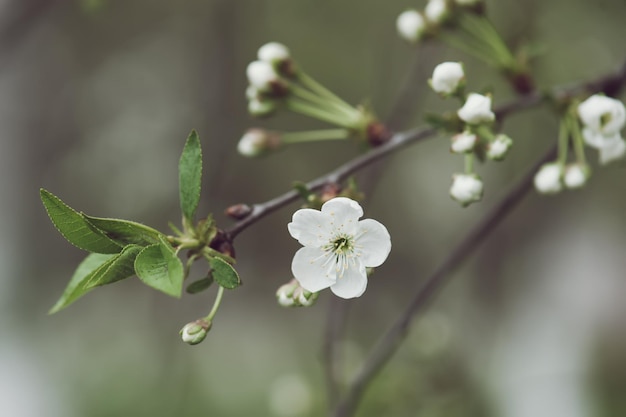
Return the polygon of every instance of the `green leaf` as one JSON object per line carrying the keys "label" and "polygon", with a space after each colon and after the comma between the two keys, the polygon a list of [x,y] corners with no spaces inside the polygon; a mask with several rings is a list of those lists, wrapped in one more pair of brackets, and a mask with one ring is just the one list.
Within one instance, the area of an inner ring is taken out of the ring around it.
{"label": "green leaf", "polygon": [[192,130],[186,141],[179,163],[179,184],[181,209],[184,217],[190,221],[192,221],[199,203],[200,196],[202,169],[202,154],[200,142],[197,132]]}
{"label": "green leaf", "polygon": [[153,244],[159,242],[159,237],[161,233],[154,229],[142,224],[130,221],[119,219],[94,217],[81,213],[83,217],[92,225],[103,232],[107,237],[121,245],[135,244],[144,246]]}
{"label": "green leaf", "polygon": [[190,294],[195,294],[203,291],[207,289],[211,286],[214,281],[213,277],[211,273],[206,277],[195,281],[186,287],[186,292]]}
{"label": "green leaf", "polygon": [[52,308],[49,312],[49,315],[55,313],[66,307],[88,292],[95,287],[113,283],[124,279],[134,275],[134,260],[143,247],[135,245],[128,245],[118,254],[113,255],[107,254],[90,254],[85,259],[78,267],[67,286],[62,296]]}
{"label": "green leaf", "polygon": [[117,255],[91,253],[78,266],[63,293],[57,302],[50,310],[48,314],[53,314],[63,309],[90,290],[85,288],[84,285],[96,272],[100,268],[112,258]]}
{"label": "green leaf", "polygon": [[159,243],[145,247],[139,254],[135,260],[134,267],[136,273],[141,280],[147,285],[171,296],[179,298],[181,296],[184,277],[184,268],[182,263],[175,253],[173,249],[168,243],[161,239]]}
{"label": "green leaf", "polygon": [[216,257],[211,259],[210,259],[209,263],[212,269],[212,273],[213,277],[218,284],[223,287],[227,289],[233,289],[241,285],[240,277],[234,268],[228,263],[222,259]]}
{"label": "green leaf", "polygon": [[118,244],[105,235],[102,231],[94,227],[79,213],[68,206],[55,196],[46,190],[42,189],[40,191],[41,199],[52,222],[60,233],[72,244],[81,249],[96,253],[107,254],[119,253],[123,246]]}

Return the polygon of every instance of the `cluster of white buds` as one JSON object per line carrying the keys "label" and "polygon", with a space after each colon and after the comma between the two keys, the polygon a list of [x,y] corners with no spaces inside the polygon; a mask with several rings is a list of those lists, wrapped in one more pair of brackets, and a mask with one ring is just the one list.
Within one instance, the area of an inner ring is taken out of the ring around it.
{"label": "cluster of white buds", "polygon": [[581,163],[574,163],[566,165],[558,161],[549,163],[543,165],[534,177],[534,181],[535,189],[540,193],[549,195],[559,193],[564,187],[570,189],[577,189],[583,187],[586,183],[590,175],[590,170],[587,164]]}
{"label": "cluster of white buds", "polygon": [[308,307],[313,305],[317,299],[319,294],[318,292],[310,292],[303,288],[296,279],[292,279],[289,283],[283,285],[277,290],[276,295],[278,304],[283,307]]}
{"label": "cluster of white buds", "polygon": [[607,164],[613,161],[623,158],[626,154],[626,144],[623,139],[620,132],[623,128],[626,121],[626,109],[621,101],[601,95],[596,94],[590,97],[578,106],[578,115],[583,124],[582,133],[585,143],[591,147],[598,149],[600,164]]}
{"label": "cluster of white buds", "polygon": [[473,161],[476,154],[482,159],[486,157],[491,160],[498,161],[503,160],[506,156],[513,143],[512,139],[504,134],[495,134],[491,128],[496,116],[492,109],[492,96],[473,93],[466,96],[464,92],[465,82],[465,75],[463,64],[458,62],[445,62],[436,66],[429,82],[430,87],[443,98],[456,98],[461,100],[463,104],[456,114],[464,129],[451,137],[451,153],[464,154],[465,170],[464,174],[454,174],[450,195],[464,207],[474,202],[481,200],[483,193],[483,184],[481,179],[474,171]]}
{"label": "cluster of white buds", "polygon": [[455,5],[453,2],[446,0],[429,0],[422,11],[411,9],[405,11],[400,14],[396,20],[396,27],[398,35],[403,39],[411,43],[415,43],[429,35],[435,34],[438,28],[452,17]]}
{"label": "cluster of white buds", "polygon": [[258,117],[271,116],[281,108],[325,122],[338,127],[331,129],[281,134],[277,141],[275,136],[269,137],[256,131],[252,134],[246,133],[239,143],[238,151],[245,156],[257,156],[265,154],[283,144],[348,138],[352,137],[366,141],[373,146],[384,143],[390,136],[369,110],[363,106],[355,107],[347,103],[307,74],[297,66],[286,46],[276,42],[270,42],[260,47],[257,53],[257,59],[248,65],[246,72],[249,85],[246,91],[249,114]]}

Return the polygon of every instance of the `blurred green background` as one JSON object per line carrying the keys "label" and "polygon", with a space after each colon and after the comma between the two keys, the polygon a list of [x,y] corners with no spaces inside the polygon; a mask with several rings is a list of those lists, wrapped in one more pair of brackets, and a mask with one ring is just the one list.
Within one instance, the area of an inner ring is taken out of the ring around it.
{"label": "blurred green background", "polygon": [[[444,60],[464,61],[470,90],[493,86],[497,105],[514,96],[495,72],[473,59],[436,43],[417,50],[396,39],[394,18],[407,7],[423,8],[425,2],[414,0],[188,0],[179,2],[151,0],[6,0],[0,6],[0,314],[0,415],[21,417],[190,416],[322,416],[326,411],[321,352],[331,293],[323,292],[315,308],[288,310],[277,307],[273,292],[290,278],[290,261],[298,246],[285,229],[296,204],[278,212],[245,231],[237,240],[238,268],[245,285],[227,295],[206,342],[193,348],[179,341],[178,330],[186,323],[207,314],[214,293],[171,299],[131,279],[94,292],[56,316],[46,316],[84,253],[66,243],[51,225],[38,198],[38,187],[46,187],[72,206],[93,215],[132,219],[166,230],[168,221],[178,222],[177,161],[190,128],[199,130],[205,156],[202,212],[214,212],[222,226],[230,223],[221,213],[231,203],[264,201],[289,189],[293,181],[316,178],[359,152],[352,143],[306,144],[260,160],[243,159],[234,148],[247,127],[259,125],[285,131],[324,127],[307,119],[284,114],[261,123],[246,116],[245,69],[263,42],[283,41],[307,72],[354,104],[368,99],[378,114],[400,129],[421,124],[425,113],[455,109],[426,88],[426,81],[435,65]],[[482,417],[626,416],[626,303],[622,302],[626,287],[626,187],[624,163],[598,168],[595,154],[588,152],[596,168],[587,188],[547,198],[533,192],[470,258],[414,327],[406,343],[367,392],[357,416]],[[341,347],[343,373],[350,375],[378,336],[402,310],[410,295],[456,242],[556,138],[558,122],[546,108],[525,111],[507,119],[503,129],[517,142],[508,160],[477,167],[487,186],[484,201],[463,210],[447,196],[452,173],[462,169],[462,159],[450,154],[445,136],[410,148],[358,175],[363,187],[370,191],[365,214],[387,225],[394,245],[390,258],[374,275],[363,298],[338,302],[348,310],[348,326]],[[569,84],[613,71],[624,62],[626,3],[622,0],[487,1],[490,15],[509,43],[531,42],[546,47],[533,66],[539,85]],[[414,106],[393,107],[402,90],[415,100]],[[421,81],[403,87],[408,76]]]}

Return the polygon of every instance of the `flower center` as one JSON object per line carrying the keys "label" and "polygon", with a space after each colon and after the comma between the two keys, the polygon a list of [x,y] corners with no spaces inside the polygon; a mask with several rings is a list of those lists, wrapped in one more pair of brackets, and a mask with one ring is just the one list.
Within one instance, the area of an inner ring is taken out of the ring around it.
{"label": "flower center", "polygon": [[327,261],[334,260],[336,274],[338,278],[342,277],[347,269],[355,263],[355,258],[359,254],[354,252],[356,248],[355,241],[355,237],[351,235],[342,234],[334,237],[328,244],[323,247],[324,252],[328,255]]}

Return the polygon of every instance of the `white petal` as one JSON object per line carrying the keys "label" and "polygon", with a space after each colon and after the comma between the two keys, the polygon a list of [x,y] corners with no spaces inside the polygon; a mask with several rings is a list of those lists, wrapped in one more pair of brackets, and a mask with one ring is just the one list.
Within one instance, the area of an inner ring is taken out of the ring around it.
{"label": "white petal", "polygon": [[312,209],[300,209],[295,212],[292,218],[292,222],[288,224],[288,230],[292,237],[298,240],[298,242],[304,246],[313,246],[318,247],[327,243],[331,239],[330,235],[331,231],[331,218],[319,211]]}
{"label": "white petal", "polygon": [[391,241],[389,233],[385,226],[373,219],[364,219],[358,223],[359,228],[356,241],[357,249],[360,253],[360,260],[365,267],[376,267],[382,264],[386,260],[391,249]]}
{"label": "white petal", "polygon": [[360,205],[355,201],[351,199],[343,197],[337,197],[330,200],[323,205],[321,209],[321,212],[332,217],[331,224],[334,235],[347,234],[352,234],[356,233],[358,220],[363,214],[363,211]]}
{"label": "white petal", "polygon": [[330,286],[336,282],[336,274],[335,269],[336,263],[334,259],[327,259],[333,257],[332,253],[326,253],[318,248],[303,247],[295,253],[292,263],[292,272],[295,278],[305,290],[312,292],[317,292]]}
{"label": "white petal", "polygon": [[339,297],[346,299],[358,297],[363,294],[367,286],[367,278],[365,266],[359,263],[355,267],[347,269],[342,277],[338,278],[336,283],[332,284],[330,288],[333,293]]}
{"label": "white petal", "polygon": [[603,147],[599,151],[599,160],[600,164],[605,165],[612,162],[623,158],[626,154],[626,144],[623,139],[619,137]]}

